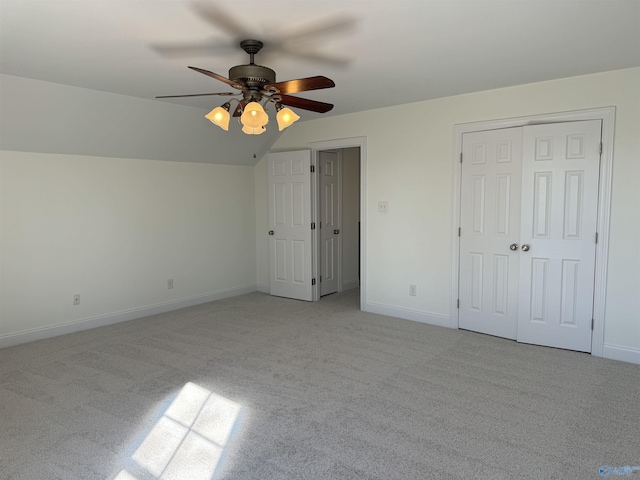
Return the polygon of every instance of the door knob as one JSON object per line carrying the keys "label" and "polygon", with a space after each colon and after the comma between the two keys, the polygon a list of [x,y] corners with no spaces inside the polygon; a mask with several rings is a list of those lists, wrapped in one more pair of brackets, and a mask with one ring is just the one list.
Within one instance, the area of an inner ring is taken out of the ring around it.
{"label": "door knob", "polygon": [[521,248],[523,252],[524,251],[529,251],[530,247],[529,245],[525,244],[523,244]]}
{"label": "door knob", "polygon": [[267,233],[270,235],[274,235],[274,231],[272,230],[271,230]]}
{"label": "door knob", "polygon": [[339,232],[339,229],[334,229],[334,233],[333,231],[334,234],[339,234],[340,230]]}
{"label": "door knob", "polygon": [[511,251],[517,251],[519,247],[520,246],[516,243],[514,243],[509,246],[509,247]]}

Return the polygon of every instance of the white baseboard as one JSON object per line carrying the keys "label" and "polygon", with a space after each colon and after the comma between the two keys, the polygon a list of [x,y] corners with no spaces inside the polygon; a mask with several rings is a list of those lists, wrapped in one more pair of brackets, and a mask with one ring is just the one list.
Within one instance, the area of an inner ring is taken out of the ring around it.
{"label": "white baseboard", "polygon": [[76,332],[93,328],[100,327],[179,309],[200,304],[249,293],[256,291],[256,285],[247,285],[210,293],[128,310],[100,315],[71,322],[13,333],[0,336],[0,348],[6,347]]}
{"label": "white baseboard", "polygon": [[270,285],[268,284],[259,284],[261,283],[257,284],[257,291],[262,292],[260,293],[265,293],[269,294],[270,292]]}
{"label": "white baseboard", "polygon": [[387,305],[366,302],[363,306],[363,310],[368,312],[419,322],[439,326],[451,328],[451,319],[447,316],[420,311],[395,307]]}
{"label": "white baseboard", "polygon": [[[442,315],[407,309],[369,302],[366,302],[363,306],[363,310],[372,313],[424,323],[451,328],[458,328],[452,325],[450,317]],[[603,353],[602,357],[614,360],[622,361],[636,364],[640,364],[640,350],[630,348],[611,344],[605,344],[603,348]]]}
{"label": "white baseboard", "polygon": [[616,345],[606,344],[603,347],[603,357],[605,358],[627,362],[636,364],[640,364],[640,350],[630,348]]}

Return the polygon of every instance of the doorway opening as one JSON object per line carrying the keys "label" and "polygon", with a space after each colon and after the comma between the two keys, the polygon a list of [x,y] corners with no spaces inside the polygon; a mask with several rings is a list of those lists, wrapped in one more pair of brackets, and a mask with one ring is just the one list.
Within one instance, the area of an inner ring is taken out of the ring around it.
{"label": "doorway opening", "polygon": [[[330,276],[335,278],[334,288],[336,292],[354,290],[361,310],[366,304],[366,206],[364,200],[366,196],[366,137],[353,138],[310,143],[308,150],[295,150],[270,153],[268,159],[269,223],[270,276],[269,293],[276,296],[308,301],[318,301],[323,294],[330,294],[331,290],[321,292],[320,273],[323,269],[321,262],[320,214],[321,198],[326,202],[326,196],[320,196],[320,179],[316,172],[322,157],[331,161],[330,170],[341,176],[339,181],[324,182],[323,187],[330,185],[336,194],[331,196],[332,219],[328,222],[324,220],[323,227],[329,226],[332,233],[328,238],[333,244],[328,256],[326,249],[324,259],[332,258]],[[338,204],[338,197],[345,208],[333,209],[333,204]],[[323,280],[328,276],[324,267]],[[341,232],[344,224],[347,232]]]}
{"label": "doorway opening", "polygon": [[[336,295],[345,301],[356,300],[361,310],[366,303],[366,203],[366,136],[310,143],[312,163],[316,169],[320,167],[320,174],[315,174],[312,183],[312,215],[318,227],[322,224],[322,228],[315,229],[312,241],[313,249],[313,276],[319,280],[322,274],[322,282],[317,281],[313,291],[313,300],[318,301],[324,297],[326,301],[336,301]],[[335,160],[340,162],[338,186],[331,187],[331,181],[321,180],[323,174],[322,163]],[[336,202],[329,202],[332,188],[337,194],[340,205],[333,217],[339,217],[338,224],[330,229],[331,235],[327,234],[327,226],[326,214],[334,207]],[[333,287],[322,289],[327,269],[331,264],[334,268],[336,280],[336,292],[331,292]],[[331,258],[328,254],[328,247],[322,245],[323,240],[330,245],[332,234],[337,248],[336,258]]]}
{"label": "doorway opening", "polygon": [[[361,249],[360,218],[360,184],[361,174],[360,169],[361,157],[360,146],[335,149],[319,150],[315,154],[316,192],[315,199],[317,218],[315,261],[319,286],[318,299],[360,288],[360,253]],[[353,291],[347,296],[354,297]]]}

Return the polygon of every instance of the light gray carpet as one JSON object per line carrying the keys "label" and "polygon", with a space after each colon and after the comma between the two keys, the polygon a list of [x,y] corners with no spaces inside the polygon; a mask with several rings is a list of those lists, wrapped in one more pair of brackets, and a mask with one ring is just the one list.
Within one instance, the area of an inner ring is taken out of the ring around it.
{"label": "light gray carpet", "polygon": [[[4,479],[97,479],[208,478],[225,479],[518,479],[601,479],[598,470],[601,465],[616,467],[640,465],[640,367],[573,352],[526,345],[469,332],[453,330],[359,312],[357,290],[330,296],[315,304],[272,297],[256,293],[110,326],[0,350],[0,477]],[[184,437],[172,438],[166,425],[175,425]],[[197,400],[184,398],[189,388],[202,396]]]}

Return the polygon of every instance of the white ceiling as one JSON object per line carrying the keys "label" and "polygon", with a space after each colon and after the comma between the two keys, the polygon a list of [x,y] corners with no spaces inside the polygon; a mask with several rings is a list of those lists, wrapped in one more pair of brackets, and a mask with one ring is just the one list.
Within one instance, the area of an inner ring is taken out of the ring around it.
{"label": "white ceiling", "polygon": [[[636,66],[640,65],[640,0],[343,0],[339,1],[273,0],[227,0],[212,2],[221,12],[237,21],[252,36],[266,43],[264,54],[257,54],[255,62],[276,69],[278,81],[322,74],[335,80],[336,88],[298,95],[336,104],[328,116],[446,96]],[[223,48],[219,45],[235,45],[241,35],[206,21],[186,0],[0,0],[0,73],[9,74],[150,99],[157,95],[230,91],[225,84],[185,68],[190,64],[227,76],[230,66],[248,63],[248,56],[238,48]],[[268,54],[269,42],[280,32],[303,29],[329,18],[354,19],[353,28],[327,34],[314,47],[318,53],[344,56],[351,60],[343,66],[306,60],[284,53]],[[214,46],[206,55],[171,58],[158,54],[151,45],[210,42]],[[219,97],[203,97],[194,99],[160,100],[207,108],[223,103]],[[298,111],[305,120],[320,115]]]}

